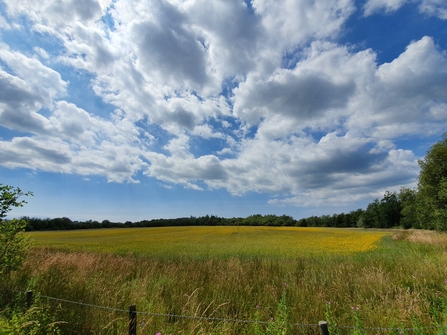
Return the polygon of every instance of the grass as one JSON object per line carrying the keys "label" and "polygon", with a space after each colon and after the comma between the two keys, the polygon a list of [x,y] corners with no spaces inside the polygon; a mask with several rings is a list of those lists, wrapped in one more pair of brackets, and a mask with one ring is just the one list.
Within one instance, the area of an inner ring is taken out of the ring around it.
{"label": "grass", "polygon": [[[229,319],[266,321],[262,324],[188,319],[140,314],[138,318],[138,334],[264,334],[320,334],[316,326],[298,326],[293,324],[316,324],[319,320],[330,319],[333,334],[389,334],[394,332],[369,328],[394,328],[395,333],[422,334],[437,334],[440,328],[430,328],[446,322],[447,238],[444,234],[414,231],[397,231],[392,234],[365,230],[256,228],[233,227],[160,228],[164,236],[156,234],[157,228],[144,229],[118,230],[33,233],[37,245],[47,243],[53,247],[36,246],[21,270],[14,273],[0,285],[3,300],[12,299],[11,290],[25,291],[30,288],[41,294],[85,303],[127,310],[130,304],[136,303],[138,311],[176,315],[215,317]],[[58,314],[57,321],[62,334],[126,334],[127,313],[103,310],[59,302],[52,306]],[[150,233],[151,243],[136,242],[136,252],[130,255],[117,241],[122,238],[121,244],[130,243],[134,235],[143,239],[144,233]],[[59,241],[49,239],[59,234],[63,249],[57,249]],[[303,251],[310,242],[312,246],[310,254]],[[164,257],[163,252],[169,252],[169,257]],[[339,249],[330,249],[329,244]],[[363,250],[361,245],[370,245]]]}

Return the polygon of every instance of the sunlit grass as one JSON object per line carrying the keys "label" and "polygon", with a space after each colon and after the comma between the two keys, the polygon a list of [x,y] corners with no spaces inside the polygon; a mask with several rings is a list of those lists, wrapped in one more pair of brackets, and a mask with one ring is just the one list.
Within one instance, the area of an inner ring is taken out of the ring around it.
{"label": "sunlit grass", "polygon": [[[122,309],[124,313],[59,303],[54,306],[62,308],[59,320],[68,322],[62,334],[124,334],[127,326],[127,307],[135,302],[139,312],[189,316],[209,316],[231,320],[269,320],[274,317],[282,294],[286,295],[290,323],[310,325],[325,319],[329,300],[331,317],[341,327],[339,334],[354,334],[355,315],[361,318],[367,334],[391,334],[388,330],[381,332],[376,328],[408,328],[423,327],[424,331],[416,334],[438,334],[436,326],[447,322],[447,252],[447,234],[419,231],[401,231],[387,232],[350,229],[242,227],[172,227],[168,228],[126,229],[32,233],[38,246],[30,254],[23,268],[1,282],[5,289],[12,291],[25,291],[30,288],[43,295],[90,304]],[[138,334],[219,334],[226,335],[257,334],[252,323],[222,322],[171,317],[139,315]],[[318,328],[294,326],[289,334],[318,334]],[[396,329],[395,333],[406,333]]]}
{"label": "sunlit grass", "polygon": [[127,254],[132,253],[138,255],[204,257],[260,256],[265,257],[295,257],[304,255],[325,253],[338,254],[345,254],[368,251],[376,248],[382,237],[389,233],[378,231],[372,231],[349,229],[276,227],[250,227],[218,226],[216,227],[179,227],[145,228],[104,229],[90,230],[37,232],[29,233],[34,239],[37,246],[47,246],[75,251],[91,251],[105,253]]}

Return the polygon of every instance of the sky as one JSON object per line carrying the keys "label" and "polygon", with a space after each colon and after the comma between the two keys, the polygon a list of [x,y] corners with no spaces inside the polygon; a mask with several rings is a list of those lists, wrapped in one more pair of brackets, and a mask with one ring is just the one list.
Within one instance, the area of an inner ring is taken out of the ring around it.
{"label": "sky", "polygon": [[66,217],[76,220],[136,221],[146,219],[215,215],[222,217],[244,217],[254,214],[290,215],[297,219],[314,215],[330,215],[363,208],[387,191],[394,192],[403,187],[416,188],[419,171],[418,162],[447,129],[447,2],[442,0],[193,0],[0,0],[0,183],[35,193],[23,208],[16,209],[9,215],[47,218]]}

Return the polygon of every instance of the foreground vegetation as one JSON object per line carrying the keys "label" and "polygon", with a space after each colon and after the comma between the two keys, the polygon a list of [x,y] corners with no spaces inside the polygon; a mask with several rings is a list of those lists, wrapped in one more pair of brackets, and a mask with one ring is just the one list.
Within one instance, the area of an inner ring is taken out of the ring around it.
{"label": "foreground vegetation", "polygon": [[[23,306],[23,297],[14,292],[31,289],[42,295],[91,304],[127,310],[130,304],[136,303],[138,311],[173,315],[169,317],[144,314],[138,315],[138,334],[272,334],[318,334],[317,322],[325,318],[332,325],[331,334],[376,333],[402,333],[415,334],[438,334],[447,320],[446,301],[447,236],[440,233],[408,230],[394,232],[393,237],[389,234],[379,242],[378,247],[365,252],[300,254],[293,257],[241,254],[226,255],[205,253],[200,257],[182,254],[184,245],[179,242],[177,255],[172,248],[169,257],[162,257],[157,253],[121,255],[117,254],[62,250],[40,247],[34,249],[21,269],[8,275],[1,285],[1,302],[3,306],[16,298],[16,306]],[[44,335],[59,328],[60,334],[126,334],[128,313],[51,301],[42,298],[35,305],[38,310],[31,311],[45,328]],[[174,315],[211,317],[235,320],[257,320],[268,322],[263,324],[183,318]],[[18,314],[16,324],[32,325],[26,313],[14,314],[14,306],[2,312],[6,319]],[[391,328],[387,330],[369,329],[378,327]],[[359,237],[370,232],[359,231]],[[318,234],[314,233],[314,241],[318,241]]]}

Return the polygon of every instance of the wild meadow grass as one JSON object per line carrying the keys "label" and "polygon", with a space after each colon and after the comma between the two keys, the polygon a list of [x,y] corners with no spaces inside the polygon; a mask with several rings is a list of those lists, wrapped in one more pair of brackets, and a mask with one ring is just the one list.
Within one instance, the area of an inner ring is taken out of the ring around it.
{"label": "wild meadow grass", "polygon": [[[186,228],[160,228],[165,237],[148,228],[151,243],[145,243],[143,230],[104,230],[110,234],[106,239],[97,231],[80,231],[65,235],[61,232],[33,234],[37,245],[22,268],[1,282],[2,299],[12,298],[16,295],[8,292],[32,289],[38,294],[89,304],[127,310],[130,304],[136,303],[138,312],[166,314],[171,316],[138,314],[138,334],[293,334],[319,334],[318,321],[325,319],[330,322],[331,334],[438,334],[446,321],[447,237],[443,234],[419,231],[395,231],[393,235],[388,232],[333,229],[303,229],[301,236],[293,229],[254,227],[247,230],[243,227],[222,227],[224,234],[216,226],[204,231]],[[126,334],[128,313],[46,300],[42,298],[38,301],[55,313],[61,334]],[[56,239],[50,243],[51,233],[62,235],[59,246]],[[126,241],[130,244],[135,243],[135,250],[122,249]],[[220,318],[213,321],[182,316]],[[238,322],[230,320],[262,321],[267,323]],[[239,228],[233,235],[230,228]],[[244,249],[239,243],[250,246]],[[293,246],[301,250],[293,252]]]}

